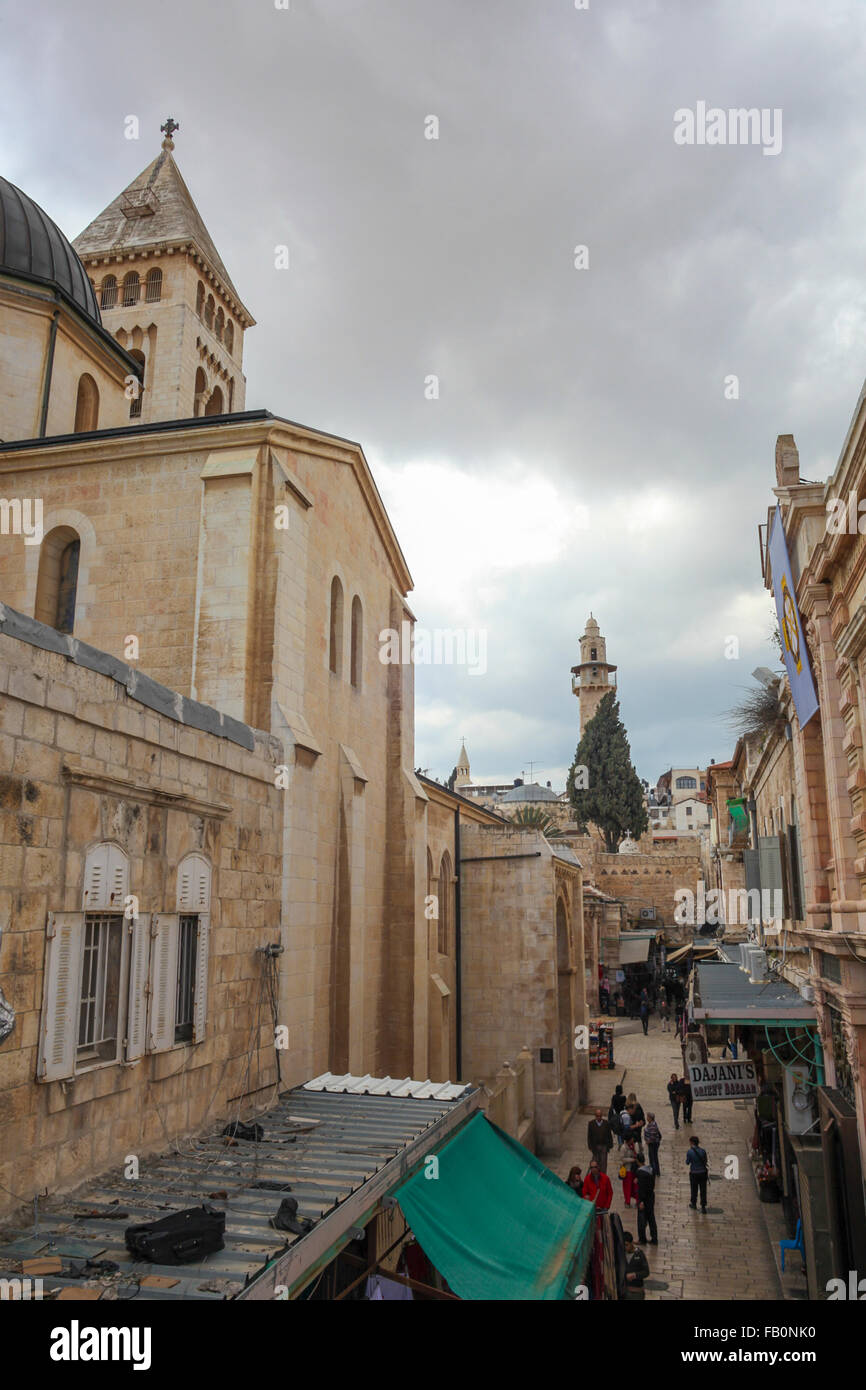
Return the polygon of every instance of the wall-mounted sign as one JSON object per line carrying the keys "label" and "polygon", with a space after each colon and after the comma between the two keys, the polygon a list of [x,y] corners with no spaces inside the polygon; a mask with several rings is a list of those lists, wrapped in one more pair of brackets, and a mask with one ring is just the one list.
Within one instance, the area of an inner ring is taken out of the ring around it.
{"label": "wall-mounted sign", "polygon": [[733,1099],[743,1097],[756,1097],[759,1092],[756,1067],[752,1061],[710,1061],[689,1065],[688,1069],[693,1098],[697,1100]]}
{"label": "wall-mounted sign", "polygon": [[801,728],[813,717],[819,707],[797,602],[780,507],[777,506],[770,533],[768,547],[780,634],[782,638],[784,664],[787,671],[799,723]]}

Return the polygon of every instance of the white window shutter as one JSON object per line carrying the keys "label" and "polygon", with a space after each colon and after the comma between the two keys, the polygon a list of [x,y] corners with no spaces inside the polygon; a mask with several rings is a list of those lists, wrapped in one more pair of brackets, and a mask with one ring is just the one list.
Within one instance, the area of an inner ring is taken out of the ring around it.
{"label": "white window shutter", "polygon": [[150,990],[147,1033],[149,1050],[155,1052],[174,1047],[178,974],[179,919],[177,914],[159,913],[151,916]]}
{"label": "white window shutter", "polygon": [[147,1034],[147,1014],[151,919],[151,914],[147,913],[127,921],[130,944],[129,955],[129,989],[126,1032],[126,1060],[131,1061],[141,1057],[146,1050]]}
{"label": "white window shutter", "polygon": [[74,1074],[79,1019],[84,923],[84,913],[51,912],[48,918],[46,960],[37,1072],[39,1079],[45,1081],[70,1079]]}
{"label": "white window shutter", "polygon": [[196,960],[196,974],[193,1013],[193,1043],[199,1043],[205,1039],[208,996],[209,921],[209,916],[200,914],[198,922]]}
{"label": "white window shutter", "polygon": [[90,849],[86,857],[84,879],[83,907],[87,911],[122,911],[128,894],[129,873],[127,856],[119,846],[109,842],[104,842]]}
{"label": "white window shutter", "polygon": [[187,856],[181,863],[178,870],[177,899],[177,911],[189,914],[209,912],[211,869],[206,859],[197,853]]}

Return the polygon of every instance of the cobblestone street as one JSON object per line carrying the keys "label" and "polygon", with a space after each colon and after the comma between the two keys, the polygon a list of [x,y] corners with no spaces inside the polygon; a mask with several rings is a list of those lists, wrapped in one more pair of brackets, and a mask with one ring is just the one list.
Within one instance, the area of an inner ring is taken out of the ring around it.
{"label": "cobblestone street", "polygon": [[[776,1207],[769,1222],[759,1199],[749,1157],[749,1141],[753,1125],[752,1102],[694,1102],[692,1123],[675,1131],[666,1088],[672,1070],[682,1074],[682,1055],[673,1031],[662,1034],[659,1019],[652,1018],[648,1036],[644,1038],[639,1021],[617,1020],[615,1031],[614,1069],[590,1072],[590,1105],[586,1113],[577,1114],[566,1132],[566,1147],[555,1169],[564,1179],[575,1162],[588,1172],[587,1123],[596,1103],[606,1114],[615,1085],[621,1083],[626,1094],[634,1091],[645,1112],[654,1111],[663,1136],[659,1154],[661,1175],[656,1182],[656,1212],[659,1246],[644,1246],[652,1274],[645,1287],[647,1300],[779,1300],[793,1295],[790,1286],[801,1284],[798,1259],[790,1260],[783,1293],[772,1243],[781,1222]],[[689,1209],[689,1180],[685,1159],[690,1133],[696,1133],[708,1153],[710,1170],[707,1215]],[[637,1214],[634,1204],[625,1207],[616,1144],[609,1158],[608,1171],[614,1190],[613,1210],[618,1212],[625,1228],[637,1236]],[[726,1180],[723,1175],[728,1154],[739,1159],[739,1178]]]}

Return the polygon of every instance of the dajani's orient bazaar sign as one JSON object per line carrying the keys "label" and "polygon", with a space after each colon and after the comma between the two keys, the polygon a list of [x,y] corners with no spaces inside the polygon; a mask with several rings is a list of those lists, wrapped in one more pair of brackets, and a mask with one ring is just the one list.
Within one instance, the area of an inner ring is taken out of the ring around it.
{"label": "dajani's orient bazaar sign", "polygon": [[755,1064],[749,1061],[717,1061],[691,1064],[688,1068],[693,1100],[733,1099],[743,1097],[756,1097],[759,1091]]}

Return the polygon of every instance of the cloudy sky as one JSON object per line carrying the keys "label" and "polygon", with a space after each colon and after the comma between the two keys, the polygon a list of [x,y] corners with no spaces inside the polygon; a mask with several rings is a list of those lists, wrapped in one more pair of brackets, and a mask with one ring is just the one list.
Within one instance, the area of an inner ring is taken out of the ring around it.
{"label": "cloudy sky", "polygon": [[[415,578],[412,606],[421,625],[486,633],[486,671],[434,664],[417,668],[417,763],[444,777],[465,738],[477,780],[508,779],[524,771],[561,787],[577,741],[578,713],[569,678],[590,609],[604,631],[639,774],[730,756],[733,738],[721,719],[758,664],[772,664],[770,602],[761,585],[757,529],[771,500],[775,436],[795,434],[804,478],[825,478],[833,469],[866,369],[866,197],[862,105],[866,11],[861,3],[736,0],[540,0],[292,0],[281,10],[270,0],[42,1],[38,7],[0,0],[0,167],[74,236],[156,155],[167,114],[181,122],[175,155],[241,295],[259,322],[246,344],[247,403],[362,442]],[[761,144],[676,144],[674,112],[698,106],[780,110],[781,151],[765,155]],[[289,246],[290,269],[275,270],[274,246]],[[140,117],[140,140],[124,139],[126,116]],[[588,267],[575,268],[575,246],[588,247]],[[724,657],[731,635],[739,639],[739,659]],[[728,377],[737,376],[739,398],[726,399]]]}

